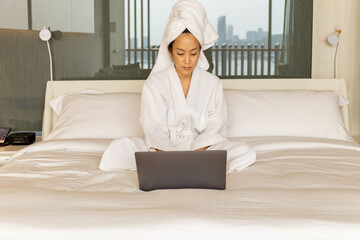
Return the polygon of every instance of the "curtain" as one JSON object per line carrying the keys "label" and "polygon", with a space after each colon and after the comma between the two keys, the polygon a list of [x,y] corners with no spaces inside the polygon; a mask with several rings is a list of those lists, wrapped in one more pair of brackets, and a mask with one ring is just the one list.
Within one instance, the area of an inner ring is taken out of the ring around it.
{"label": "curtain", "polygon": [[282,45],[282,49],[281,53],[280,62],[283,65],[290,64],[289,60],[291,60],[290,56],[293,49],[293,34],[292,34],[294,30],[294,0],[285,0],[284,15],[283,39]]}
{"label": "curtain", "polygon": [[283,40],[280,58],[280,64],[277,66],[279,75],[283,77],[310,78],[311,74],[312,46],[312,24],[313,0],[285,0],[284,19]]}

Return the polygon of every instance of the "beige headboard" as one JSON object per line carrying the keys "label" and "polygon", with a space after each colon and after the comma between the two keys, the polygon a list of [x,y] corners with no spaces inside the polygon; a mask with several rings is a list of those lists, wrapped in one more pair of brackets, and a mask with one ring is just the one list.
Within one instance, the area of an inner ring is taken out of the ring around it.
{"label": "beige headboard", "polygon": [[[130,92],[141,93],[142,87],[145,80],[90,80],[88,81],[48,81],[46,89],[44,113],[43,118],[42,139],[44,139],[48,136],[57,120],[57,116],[52,110],[49,104],[50,99],[65,93],[75,92],[83,89],[92,88],[102,90],[108,92]],[[338,91],[347,99],[347,93],[346,84],[344,79],[232,79],[230,80],[222,80],[224,89],[258,90],[327,90]],[[342,110],[343,117],[347,130],[349,130],[348,108],[346,105]]]}

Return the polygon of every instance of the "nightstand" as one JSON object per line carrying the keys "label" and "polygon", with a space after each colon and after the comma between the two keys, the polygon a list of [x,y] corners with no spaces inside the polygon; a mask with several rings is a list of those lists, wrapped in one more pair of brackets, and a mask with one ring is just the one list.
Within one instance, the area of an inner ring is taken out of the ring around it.
{"label": "nightstand", "polygon": [[[0,147],[0,167],[2,167],[11,156],[16,152],[30,145],[7,145],[9,146]],[[37,136],[35,142],[37,142],[41,141],[41,136]]]}

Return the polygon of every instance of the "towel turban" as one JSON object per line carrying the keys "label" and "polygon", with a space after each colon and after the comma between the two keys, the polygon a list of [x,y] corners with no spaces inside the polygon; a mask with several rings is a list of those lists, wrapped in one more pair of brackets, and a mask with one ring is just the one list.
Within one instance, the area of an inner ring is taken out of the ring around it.
{"label": "towel turban", "polygon": [[179,0],[172,8],[164,33],[159,50],[158,56],[155,64],[152,70],[151,74],[167,68],[173,63],[168,52],[168,45],[173,41],[187,28],[198,40],[201,46],[200,56],[197,65],[197,67],[207,70],[209,68],[209,64],[203,51],[213,46],[218,38],[218,35],[208,20],[205,9],[200,3],[195,0]]}

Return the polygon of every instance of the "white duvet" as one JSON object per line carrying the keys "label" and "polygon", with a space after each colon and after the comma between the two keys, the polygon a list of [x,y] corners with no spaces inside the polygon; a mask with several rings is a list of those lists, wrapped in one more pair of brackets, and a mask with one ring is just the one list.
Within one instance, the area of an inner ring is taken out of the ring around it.
{"label": "white duvet", "polygon": [[0,169],[0,240],[26,239],[186,239],[360,239],[360,146],[348,141],[304,138],[268,137],[240,139],[250,144],[257,151],[257,162],[243,171],[231,173],[227,177],[227,187],[226,191],[190,189],[141,192],[138,188],[136,171],[125,171],[103,172],[97,168],[102,155],[111,140],[80,139],[43,141],[24,149]]}

